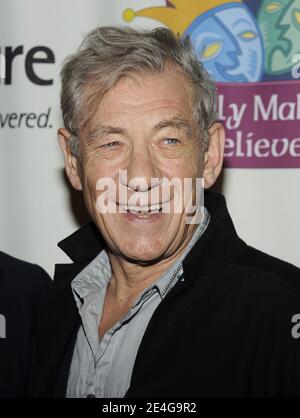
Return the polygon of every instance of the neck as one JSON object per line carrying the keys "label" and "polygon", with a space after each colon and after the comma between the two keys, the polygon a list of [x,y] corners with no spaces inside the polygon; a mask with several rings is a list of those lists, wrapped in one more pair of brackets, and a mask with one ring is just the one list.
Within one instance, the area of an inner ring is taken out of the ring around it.
{"label": "neck", "polygon": [[168,257],[161,259],[155,263],[144,265],[130,261],[120,255],[117,255],[109,251],[108,252],[109,257],[113,274],[109,286],[109,292],[117,301],[126,303],[126,301],[134,299],[159,278],[166,270],[170,268],[183,253],[187,246],[196,228],[192,228],[184,239],[179,248]]}

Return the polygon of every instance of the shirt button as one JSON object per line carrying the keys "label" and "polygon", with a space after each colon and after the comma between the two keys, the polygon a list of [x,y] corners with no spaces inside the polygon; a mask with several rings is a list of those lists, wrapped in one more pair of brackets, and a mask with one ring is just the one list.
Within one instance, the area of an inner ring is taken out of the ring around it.
{"label": "shirt button", "polygon": [[87,393],[86,398],[95,398],[97,397],[93,394],[88,394]]}

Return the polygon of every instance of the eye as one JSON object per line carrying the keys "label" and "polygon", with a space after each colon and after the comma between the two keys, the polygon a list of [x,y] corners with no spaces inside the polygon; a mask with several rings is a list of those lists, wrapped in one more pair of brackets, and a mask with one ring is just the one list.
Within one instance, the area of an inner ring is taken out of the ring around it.
{"label": "eye", "polygon": [[201,58],[206,59],[210,59],[214,57],[220,52],[222,45],[222,43],[217,41],[209,44],[206,46],[205,47],[201,55]]}
{"label": "eye", "polygon": [[118,146],[116,145],[120,145],[119,142],[115,141],[112,141],[112,142],[105,144],[101,145],[101,148],[112,148]]}
{"label": "eye", "polygon": [[167,145],[173,145],[179,143],[179,140],[175,138],[166,138],[162,141]]}
{"label": "eye", "polygon": [[257,37],[256,33],[252,31],[245,31],[238,34],[238,37],[245,41],[250,41],[256,39]]}
{"label": "eye", "polygon": [[294,12],[294,16],[296,23],[296,24],[300,25],[300,10],[295,10]]}
{"label": "eye", "polygon": [[274,1],[276,2],[271,2],[266,5],[265,7],[265,11],[268,13],[274,13],[281,9],[282,5],[280,2],[278,2]]}

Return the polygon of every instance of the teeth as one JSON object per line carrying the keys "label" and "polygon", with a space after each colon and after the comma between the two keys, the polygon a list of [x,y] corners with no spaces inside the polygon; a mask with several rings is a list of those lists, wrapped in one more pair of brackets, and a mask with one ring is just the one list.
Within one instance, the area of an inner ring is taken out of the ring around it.
{"label": "teeth", "polygon": [[146,218],[150,215],[149,212],[129,212],[132,213],[139,217]]}
{"label": "teeth", "polygon": [[158,204],[159,205],[154,205],[149,207],[147,206],[143,207],[135,206],[124,206],[123,205],[122,210],[136,214],[147,214],[151,212],[152,213],[158,213],[161,211],[162,207],[162,206]]}

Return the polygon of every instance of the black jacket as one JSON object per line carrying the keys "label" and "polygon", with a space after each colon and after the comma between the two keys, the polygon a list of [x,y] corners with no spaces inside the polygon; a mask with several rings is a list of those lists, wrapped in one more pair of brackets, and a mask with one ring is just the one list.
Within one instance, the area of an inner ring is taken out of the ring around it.
{"label": "black jacket", "polygon": [[46,323],[47,306],[49,299],[52,282],[50,278],[43,269],[35,265],[24,262],[0,252],[0,308],[1,322],[0,355],[0,398],[25,398],[29,396],[33,386],[41,343]]}
{"label": "black jacket", "polygon": [[[222,195],[207,191],[205,203],[211,215],[210,225],[183,263],[185,281],[176,284],[157,308],[149,323],[138,351],[127,397],[263,397],[300,396],[300,339],[292,337],[292,317],[300,312],[300,278],[299,269],[248,246],[237,236]],[[58,245],[73,259],[73,264],[57,266],[54,283],[54,295],[52,316],[49,328],[49,339],[46,344],[44,360],[41,365],[36,396],[47,397],[65,397],[68,375],[80,319],[70,286],[72,280],[99,252],[104,244],[94,224],[88,224]]]}

